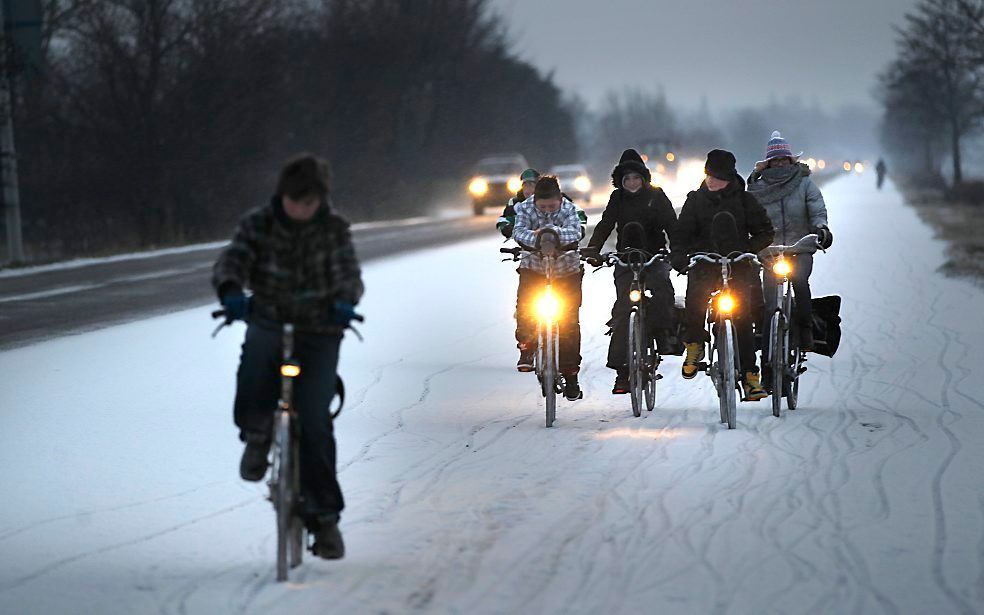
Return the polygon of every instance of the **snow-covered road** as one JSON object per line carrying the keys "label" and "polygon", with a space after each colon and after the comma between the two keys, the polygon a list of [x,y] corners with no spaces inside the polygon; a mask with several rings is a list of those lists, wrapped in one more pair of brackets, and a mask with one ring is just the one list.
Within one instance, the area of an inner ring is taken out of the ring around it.
{"label": "snow-covered road", "polygon": [[306,561],[288,585],[273,582],[273,516],[262,487],[237,480],[239,445],[230,418],[241,326],[211,339],[207,307],[0,353],[0,494],[0,613],[725,613],[981,613],[984,609],[984,299],[971,285],[936,275],[945,249],[890,187],[879,194],[868,175],[845,177],[825,187],[836,243],[815,265],[814,293],[843,295],[844,339],[836,359],[813,358],[801,388],[801,408],[775,420],[767,402],[740,404],[738,430],[722,429],[709,378],[686,382],[678,377],[679,359],[668,360],[656,411],[633,419],[627,396],[610,396],[612,373],[602,366],[608,339],[602,335],[613,292],[608,271],[587,275],[585,284],[583,402],[559,404],[556,428],[546,429],[533,377],[516,373],[511,315],[516,274],[499,260],[494,238],[378,261],[366,267],[365,344],[347,339],[342,359],[351,399],[337,425],[342,485],[349,503],[342,524],[349,555],[341,562]]}

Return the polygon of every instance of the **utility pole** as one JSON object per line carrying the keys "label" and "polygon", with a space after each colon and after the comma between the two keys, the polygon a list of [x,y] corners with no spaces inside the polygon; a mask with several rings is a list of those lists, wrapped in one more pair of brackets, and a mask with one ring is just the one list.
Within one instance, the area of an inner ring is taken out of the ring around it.
{"label": "utility pole", "polygon": [[[2,194],[5,212],[8,252],[8,263],[24,262],[24,258],[17,172],[17,164],[13,126],[13,112],[8,57],[6,30],[1,40],[2,46],[0,50],[0,117],[0,167],[0,181],[3,187]],[[0,1],[0,24],[6,24],[3,3]]]}

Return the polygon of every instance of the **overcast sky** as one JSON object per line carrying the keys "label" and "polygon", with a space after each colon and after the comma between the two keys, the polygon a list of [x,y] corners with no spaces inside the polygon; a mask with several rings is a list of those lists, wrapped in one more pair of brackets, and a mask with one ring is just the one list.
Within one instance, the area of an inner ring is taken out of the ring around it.
{"label": "overcast sky", "polygon": [[490,0],[494,9],[504,18],[515,42],[517,54],[545,71],[554,71],[556,82],[566,90],[574,90],[594,106],[607,90],[633,84],[646,87],[662,85],[672,105],[679,107],[696,105],[704,95],[712,108],[764,103],[796,94],[808,103],[815,100],[827,110],[846,104],[876,105],[872,92],[876,75],[895,54],[893,23],[899,25],[916,0],[628,0]]}

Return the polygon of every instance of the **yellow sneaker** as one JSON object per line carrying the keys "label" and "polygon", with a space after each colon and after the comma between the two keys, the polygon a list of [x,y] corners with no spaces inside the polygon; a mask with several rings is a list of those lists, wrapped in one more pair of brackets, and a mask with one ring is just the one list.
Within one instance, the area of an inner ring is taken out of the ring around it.
{"label": "yellow sneaker", "polygon": [[768,396],[768,394],[761,385],[760,374],[757,372],[746,372],[743,386],[745,395],[744,397],[745,401],[758,401]]}
{"label": "yellow sneaker", "polygon": [[685,344],[685,356],[682,368],[682,376],[686,379],[691,379],[695,377],[699,370],[698,363],[704,359],[704,344],[699,342]]}

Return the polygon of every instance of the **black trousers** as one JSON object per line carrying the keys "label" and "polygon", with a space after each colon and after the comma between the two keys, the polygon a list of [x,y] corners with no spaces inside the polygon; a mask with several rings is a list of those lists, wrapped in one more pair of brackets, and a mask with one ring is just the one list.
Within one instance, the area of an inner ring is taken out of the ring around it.
{"label": "black trousers", "polygon": [[[618,264],[614,271],[614,281],[616,292],[616,300],[612,309],[612,333],[607,361],[607,367],[617,370],[626,368],[628,348],[628,318],[632,305],[628,297],[633,277],[630,269]],[[647,333],[654,336],[662,329],[669,329],[673,324],[674,291],[670,278],[670,266],[666,263],[658,262],[646,270],[646,285],[653,297],[646,302],[646,323]]]}
{"label": "black trousers", "polygon": [[[300,474],[306,517],[311,518],[326,514],[340,513],[344,507],[344,501],[336,475],[336,447],[329,405],[335,394],[336,374],[341,336],[336,334],[295,333],[295,357],[301,365],[301,373],[294,381],[294,402],[301,426],[300,459]],[[282,331],[250,324],[247,329],[237,376],[237,390],[234,409],[235,424],[240,428],[240,436],[244,441],[248,433],[267,438],[272,437],[273,417],[280,394],[280,367],[282,360]]]}
{"label": "black trousers", "polygon": [[[756,363],[753,326],[755,309],[758,299],[752,289],[759,289],[756,267],[743,263],[738,263],[732,267],[732,279],[729,287],[737,303],[737,309],[734,315],[733,322],[737,338],[739,368],[742,373],[757,370]],[[705,327],[707,304],[712,292],[722,287],[721,271],[719,266],[706,263],[699,263],[689,271],[686,298],[685,330],[683,339],[684,343],[707,342],[711,339]]]}
{"label": "black trousers", "polygon": [[[561,304],[561,314],[559,318],[559,370],[565,374],[577,373],[581,362],[579,312],[582,301],[582,286],[583,270],[567,276],[553,279],[552,287]],[[542,274],[526,269],[519,269],[519,283],[517,293],[516,318],[516,339],[519,344],[536,346],[536,324],[535,303],[546,283],[546,277]]]}

